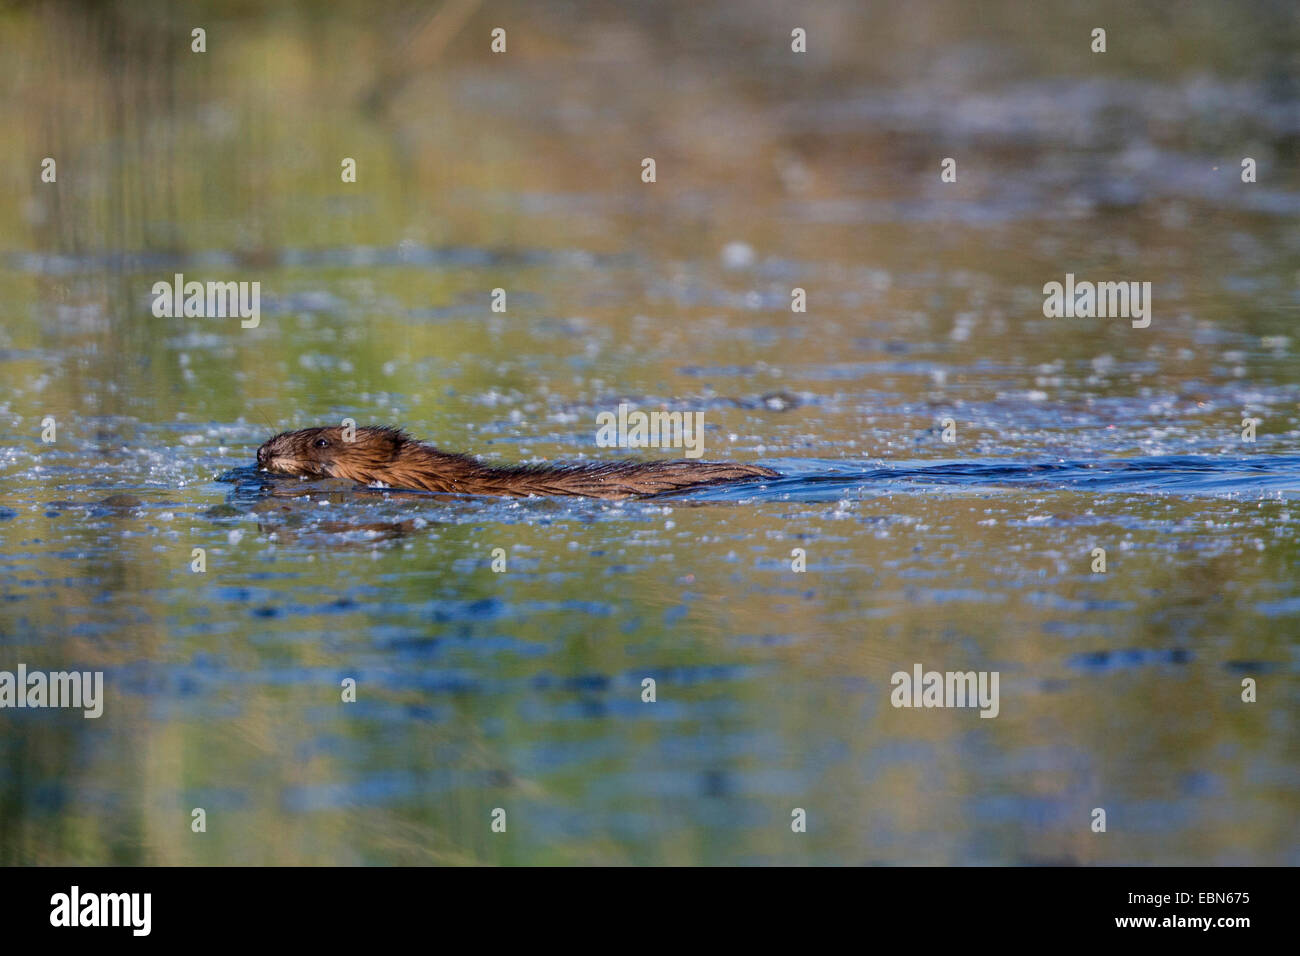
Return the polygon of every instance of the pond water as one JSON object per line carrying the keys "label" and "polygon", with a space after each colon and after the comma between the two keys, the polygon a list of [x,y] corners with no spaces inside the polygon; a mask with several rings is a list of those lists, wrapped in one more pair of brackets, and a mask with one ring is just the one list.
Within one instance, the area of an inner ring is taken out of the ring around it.
{"label": "pond water", "polygon": [[[213,3],[194,24],[167,4],[3,10],[3,121],[14,159],[0,174],[0,668],[103,671],[104,712],[0,708],[0,863],[153,864],[1300,863],[1300,592],[1294,583],[1300,551],[1300,29],[1287,5],[1180,4],[1177,13],[1007,3],[734,7],[668,3],[656,14],[551,2],[461,6],[467,19],[301,2],[264,17]],[[639,501],[511,500],[396,493],[258,475],[253,453],[272,432],[355,418],[501,463],[618,457],[596,444],[597,416],[620,405],[704,413],[704,458],[766,463],[785,478]],[[1151,282],[1151,321],[1044,317],[1043,285],[1066,278]],[[1000,675],[999,712],[892,707],[892,674],[915,667]],[[180,273],[190,280],[260,282],[261,320],[154,316],[152,287]],[[1088,33],[1107,25],[1109,51],[1092,54]],[[808,29],[808,53],[790,53],[791,27]],[[507,53],[489,52],[492,27],[508,29]],[[207,52],[190,52],[192,27],[206,26]],[[41,182],[42,158],[57,159],[57,182]]]}

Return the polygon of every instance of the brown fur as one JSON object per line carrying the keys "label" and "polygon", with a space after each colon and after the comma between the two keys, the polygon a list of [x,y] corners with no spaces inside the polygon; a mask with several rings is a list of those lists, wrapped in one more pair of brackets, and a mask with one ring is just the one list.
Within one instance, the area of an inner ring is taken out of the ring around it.
{"label": "brown fur", "polygon": [[468,456],[446,452],[412,439],[399,429],[383,426],[356,427],[354,441],[344,441],[342,427],[314,428],[282,433],[265,442],[257,452],[258,467],[265,471],[307,477],[336,477],[371,485],[380,483],[392,488],[449,493],[516,497],[566,495],[609,499],[628,498],[744,480],[780,477],[779,473],[762,466],[691,461],[631,462],[495,467]]}

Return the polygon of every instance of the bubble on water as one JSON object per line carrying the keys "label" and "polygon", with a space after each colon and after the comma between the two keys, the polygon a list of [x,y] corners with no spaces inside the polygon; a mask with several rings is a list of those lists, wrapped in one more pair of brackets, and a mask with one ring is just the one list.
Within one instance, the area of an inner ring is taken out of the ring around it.
{"label": "bubble on water", "polygon": [[755,251],[749,244],[741,241],[733,241],[726,244],[721,251],[721,259],[724,267],[733,270],[745,269],[750,267],[754,264],[756,256]]}

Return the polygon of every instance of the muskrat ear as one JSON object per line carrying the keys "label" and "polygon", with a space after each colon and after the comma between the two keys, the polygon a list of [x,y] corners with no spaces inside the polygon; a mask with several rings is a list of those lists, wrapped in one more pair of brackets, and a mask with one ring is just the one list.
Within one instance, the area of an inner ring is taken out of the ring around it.
{"label": "muskrat ear", "polygon": [[375,448],[385,452],[389,458],[395,457],[400,453],[404,446],[411,442],[408,436],[400,429],[388,426],[377,426],[366,429],[366,438],[368,442],[373,442]]}

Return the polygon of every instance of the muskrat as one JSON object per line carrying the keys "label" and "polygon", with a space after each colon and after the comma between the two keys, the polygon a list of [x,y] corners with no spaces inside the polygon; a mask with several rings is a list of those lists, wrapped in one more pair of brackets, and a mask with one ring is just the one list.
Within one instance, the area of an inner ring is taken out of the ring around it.
{"label": "muskrat", "polygon": [[466,455],[445,452],[409,437],[401,429],[385,426],[358,426],[351,440],[345,440],[342,427],[312,428],[280,433],[263,444],[257,452],[258,468],[269,472],[306,477],[333,477],[392,488],[447,493],[516,497],[565,495],[607,499],[630,498],[746,480],[781,477],[779,473],[763,466],[686,460],[642,462],[629,461],[496,467]]}

